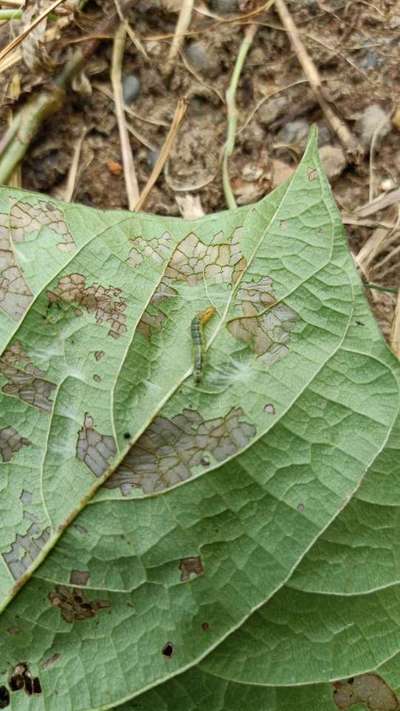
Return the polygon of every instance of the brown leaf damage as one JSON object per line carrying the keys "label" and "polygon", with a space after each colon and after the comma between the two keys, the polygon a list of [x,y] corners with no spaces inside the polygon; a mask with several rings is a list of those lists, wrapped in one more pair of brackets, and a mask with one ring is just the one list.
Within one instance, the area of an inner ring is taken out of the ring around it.
{"label": "brown leaf damage", "polygon": [[48,598],[52,606],[59,609],[62,617],[66,622],[71,623],[83,621],[95,617],[100,611],[111,607],[111,603],[106,600],[89,600],[82,590],[61,585],[57,585],[54,591],[49,593]]}
{"label": "brown leaf damage", "polygon": [[122,463],[105,484],[107,488],[119,487],[123,495],[129,495],[133,488],[140,488],[145,493],[164,490],[192,477],[204,463],[206,454],[217,462],[222,462],[246,446],[256,433],[255,425],[247,421],[242,408],[232,408],[225,416],[207,420],[196,410],[186,409],[170,419],[160,416],[156,417],[147,429],[128,453]]}
{"label": "brown leaf damage", "polygon": [[33,365],[29,357],[25,352],[20,341],[15,341],[10,347],[6,349],[0,359],[0,374],[4,376],[8,382],[0,388],[4,394],[16,397],[36,408],[46,412],[50,412],[52,408],[52,401],[50,398],[57,386],[43,377],[46,374],[41,370]]}
{"label": "brown leaf damage", "polygon": [[30,440],[20,435],[20,433],[12,426],[0,429],[0,456],[4,463],[11,461],[16,453],[23,447],[31,444]]}
{"label": "brown leaf damage", "polygon": [[204,567],[200,556],[194,556],[185,558],[180,561],[179,567],[181,574],[180,578],[181,582],[187,582],[193,578],[195,578],[204,573]]}
{"label": "brown leaf damage", "polygon": [[297,314],[289,307],[282,303],[277,303],[272,290],[272,280],[267,276],[256,282],[243,283],[238,290],[237,299],[243,315],[228,322],[227,327],[233,337],[244,343],[269,366],[287,354],[290,335],[297,321]]}
{"label": "brown leaf damage", "polygon": [[[16,580],[20,579],[37,558],[41,550],[48,540],[50,536],[50,529],[46,528],[42,529],[41,525],[34,519],[24,535],[17,534],[15,540],[11,545],[9,550],[2,554],[5,563],[14,579]],[[31,514],[24,517],[32,519],[35,517]]]}
{"label": "brown leaf damage", "polygon": [[115,441],[113,437],[109,435],[100,434],[94,427],[94,422],[92,417],[86,412],[83,426],[79,432],[78,437],[76,451],[76,455],[79,460],[84,462],[96,477],[101,477],[107,469],[117,451]]}
{"label": "brown leaf damage", "polygon": [[50,202],[41,200],[37,204],[33,205],[23,201],[14,203],[11,207],[9,213],[0,213],[0,307],[13,319],[20,320],[32,302],[33,294],[17,261],[13,245],[25,241],[30,234],[45,228],[62,238],[56,246],[63,251],[70,251],[74,249],[75,243],[67,225],[64,220],[61,210]]}
{"label": "brown leaf damage", "polygon": [[76,316],[81,316],[81,308],[88,313],[94,314],[97,324],[105,323],[109,325],[108,335],[117,338],[126,333],[126,318],[125,311],[127,307],[127,302],[122,296],[122,290],[111,286],[105,287],[97,283],[86,286],[86,276],[78,273],[72,273],[61,278],[55,287],[47,292],[49,307],[72,307],[70,313]]}
{"label": "brown leaf damage", "polygon": [[334,700],[337,707],[342,710],[346,711],[356,704],[365,704],[366,709],[370,711],[398,711],[400,708],[400,704],[396,695],[390,687],[381,677],[376,674],[362,674],[362,675],[352,678],[346,680],[338,681],[333,684],[334,690]]}
{"label": "brown leaf damage", "polygon": [[[239,227],[234,233],[230,243],[223,242],[206,245],[192,232],[179,243],[173,252],[167,265],[163,278],[157,288],[137,328],[146,338],[150,338],[153,332],[160,330],[167,314],[163,311],[163,303],[177,295],[175,287],[180,282],[185,282],[190,286],[194,286],[205,281],[210,284],[223,283],[234,285],[244,271],[247,263],[240,251],[240,237],[241,231]],[[130,255],[129,261],[132,266],[137,266],[143,259],[143,255],[150,257],[158,263],[162,262],[162,258],[168,255],[166,236],[162,236],[157,247],[156,240],[146,241],[141,238],[136,239]]]}

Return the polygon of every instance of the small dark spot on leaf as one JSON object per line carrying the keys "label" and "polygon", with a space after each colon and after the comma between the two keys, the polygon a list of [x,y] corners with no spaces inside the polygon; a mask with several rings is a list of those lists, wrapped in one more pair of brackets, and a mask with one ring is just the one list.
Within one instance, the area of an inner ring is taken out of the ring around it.
{"label": "small dark spot on leaf", "polygon": [[263,409],[266,413],[274,415],[276,412],[274,407],[272,403],[269,403],[265,405]]}
{"label": "small dark spot on leaf", "polygon": [[167,642],[162,649],[162,654],[167,657],[170,658],[171,658],[174,652],[174,644],[173,646],[172,642]]}
{"label": "small dark spot on leaf", "polygon": [[360,326],[364,326],[365,324],[365,323],[359,320],[357,320],[355,321],[356,325]]}
{"label": "small dark spot on leaf", "polygon": [[101,382],[101,378],[98,374],[94,374],[93,376],[93,380],[96,382]]}
{"label": "small dark spot on leaf", "polygon": [[208,631],[209,629],[209,623],[205,622],[203,624],[202,622],[202,627],[203,631]]}
{"label": "small dark spot on leaf", "polygon": [[30,674],[26,674],[24,678],[25,687],[25,691],[29,696],[33,694],[33,679]]}
{"label": "small dark spot on leaf", "polygon": [[130,439],[131,435],[129,432],[125,432],[123,436],[124,436],[124,439]]}
{"label": "small dark spot on leaf", "polygon": [[299,503],[297,507],[298,512],[303,513],[305,509],[304,505],[303,503]]}
{"label": "small dark spot on leaf", "polygon": [[40,681],[38,677],[35,677],[33,680],[33,692],[34,694],[38,694],[42,693],[42,690]]}
{"label": "small dark spot on leaf", "polygon": [[0,685],[0,709],[4,709],[5,708],[9,705],[10,701],[10,695],[8,690],[6,686],[2,685],[1,687]]}
{"label": "small dark spot on leaf", "polygon": [[210,464],[210,460],[208,456],[202,456],[200,461],[203,466],[209,466]]}
{"label": "small dark spot on leaf", "polygon": [[193,557],[189,557],[185,558],[180,561],[179,568],[181,571],[181,581],[184,582],[190,581],[191,577],[196,577],[204,573],[204,568],[200,556]]}
{"label": "small dark spot on leaf", "polygon": [[9,686],[12,692],[17,691],[23,688],[25,684],[25,675],[27,674],[28,670],[26,663],[21,663],[16,665],[9,679]]}
{"label": "small dark spot on leaf", "polygon": [[12,636],[13,636],[17,635],[20,631],[19,628],[15,627],[11,627],[7,629],[7,633]]}

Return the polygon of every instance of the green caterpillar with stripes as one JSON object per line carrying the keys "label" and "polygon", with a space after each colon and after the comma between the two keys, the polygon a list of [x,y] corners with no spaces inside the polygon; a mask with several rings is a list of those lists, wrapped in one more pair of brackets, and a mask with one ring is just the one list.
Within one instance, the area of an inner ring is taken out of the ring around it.
{"label": "green caterpillar with stripes", "polygon": [[205,361],[203,330],[204,325],[211,319],[216,312],[215,307],[209,307],[196,315],[191,322],[191,334],[193,345],[194,366],[193,371],[194,380],[196,384],[200,383],[202,378]]}

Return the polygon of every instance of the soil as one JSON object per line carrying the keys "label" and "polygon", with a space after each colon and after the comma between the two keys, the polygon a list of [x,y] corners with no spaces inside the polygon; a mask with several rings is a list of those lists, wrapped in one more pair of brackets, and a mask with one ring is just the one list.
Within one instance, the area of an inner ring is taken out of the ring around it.
{"label": "soil", "polygon": [[[259,0],[196,0],[189,28],[175,61],[168,68],[168,56],[177,21],[181,0],[136,0],[124,14],[132,32],[125,49],[122,72],[125,83],[132,75],[139,81],[137,93],[130,98],[128,122],[136,134],[130,137],[140,189],[145,186],[167,135],[179,97],[186,96],[189,108],[175,139],[167,164],[148,197],[145,208],[147,212],[170,215],[211,213],[227,207],[221,176],[221,154],[227,133],[227,110],[225,95],[246,29],[254,21],[258,26],[241,73],[236,95],[238,117],[235,147],[228,169],[237,204],[252,203],[270,191],[293,170],[300,159],[311,124],[316,123],[334,194],[346,221],[350,248],[356,256],[369,240],[378,240],[378,250],[362,262],[364,280],[390,290],[367,289],[383,332],[388,340],[395,312],[396,290],[400,285],[399,200],[381,210],[360,218],[359,208],[400,186],[400,5],[394,0],[285,0],[303,42],[320,75],[324,96],[358,141],[362,149],[358,160],[344,151],[336,134],[332,131],[311,88],[276,11]],[[43,125],[13,180],[25,188],[64,198],[75,149],[81,144],[72,200],[101,208],[128,208],[110,75],[113,45],[113,30],[105,34],[80,76],[76,77],[61,110]],[[2,129],[29,96],[48,85],[83,40],[96,34],[99,22],[115,10],[114,0],[88,0],[81,11],[69,12],[74,0],[66,0],[66,7],[50,15],[42,32],[29,37],[18,61],[0,74]],[[21,22],[11,21],[0,27],[0,40],[3,46],[21,30]],[[26,12],[31,15],[51,4],[45,0],[26,1]]]}

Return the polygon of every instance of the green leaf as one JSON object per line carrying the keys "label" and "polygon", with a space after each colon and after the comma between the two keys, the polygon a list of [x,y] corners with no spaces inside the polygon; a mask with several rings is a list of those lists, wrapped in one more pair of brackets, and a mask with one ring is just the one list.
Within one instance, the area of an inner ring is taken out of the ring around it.
{"label": "green leaf", "polygon": [[[376,591],[378,575],[360,573],[350,592],[334,582],[348,567],[348,558],[335,548],[333,576],[329,569],[329,543],[354,530],[363,538],[363,508],[383,503],[374,499],[374,481],[383,477],[396,456],[399,381],[398,364],[384,344],[365,301],[332,197],[320,167],[314,135],[293,178],[258,204],[191,222],[123,212],[102,212],[11,189],[0,189],[0,333],[3,350],[0,359],[0,509],[2,520],[0,539],[0,683],[11,696],[12,708],[87,711],[129,703],[127,708],[234,709],[246,701],[261,709],[336,709],[331,681],[378,668],[399,651],[396,587]],[[200,383],[193,378],[193,333],[205,341]],[[205,326],[190,324],[211,306],[214,314]],[[387,580],[394,582],[395,567],[388,557],[382,562]],[[394,516],[390,544],[396,552]],[[327,571],[319,575],[320,557]]]}

